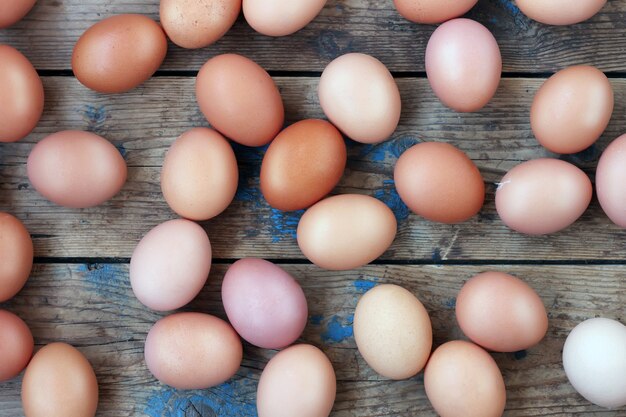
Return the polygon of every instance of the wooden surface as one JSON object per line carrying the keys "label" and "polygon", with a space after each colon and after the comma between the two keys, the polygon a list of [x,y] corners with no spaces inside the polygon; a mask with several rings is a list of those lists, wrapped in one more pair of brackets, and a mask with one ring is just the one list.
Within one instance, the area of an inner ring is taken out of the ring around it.
{"label": "wooden surface", "polygon": [[[609,73],[617,98],[612,122],[600,141],[587,151],[566,158],[593,176],[597,159],[608,143],[626,130],[626,0],[610,0],[602,12],[589,21],[572,27],[549,27],[528,20],[510,0],[482,0],[469,15],[492,29],[502,49],[505,75],[495,98],[482,112],[461,115],[444,108],[433,95],[424,76],[423,53],[434,26],[415,25],[399,17],[389,0],[331,0],[314,23],[291,37],[275,39],[255,34],[241,18],[218,44],[195,52],[171,46],[161,72],[142,86],[124,95],[100,95],[86,89],[71,76],[69,60],[74,42],[87,27],[102,18],[119,13],[143,13],[158,18],[158,0],[40,0],[24,21],[0,32],[0,43],[12,44],[28,56],[41,73],[46,93],[46,108],[40,125],[28,138],[16,144],[0,144],[0,209],[21,218],[33,236],[37,262],[26,288],[14,300],[0,305],[19,314],[32,328],[38,346],[61,339],[80,348],[94,365],[101,387],[100,417],[148,416],[175,417],[254,416],[255,383],[272,352],[245,346],[244,364],[234,380],[208,391],[178,392],[156,382],[147,371],[142,358],[145,335],[159,315],[140,305],[129,288],[127,262],[138,240],[156,224],[175,217],[160,194],[159,175],[163,157],[172,141],[186,129],[207,124],[195,104],[193,75],[209,57],[227,51],[247,55],[271,71],[284,97],[288,123],[311,117],[323,117],[316,94],[319,73],[335,56],[354,51],[369,53],[381,59],[396,75],[403,101],[402,120],[392,140],[373,147],[348,142],[350,163],[336,193],[352,192],[373,195],[391,206],[399,221],[398,239],[374,266],[335,274],[308,264],[295,243],[295,232],[300,213],[281,213],[264,203],[257,182],[263,150],[236,146],[241,180],[234,204],[218,218],[203,223],[211,239],[216,263],[206,289],[187,309],[223,315],[218,286],[231,260],[251,256],[277,260],[301,282],[309,300],[310,320],[302,339],[321,347],[332,359],[339,381],[334,416],[435,416],[424,394],[421,376],[402,382],[386,382],[367,367],[355,348],[350,321],[359,296],[378,282],[398,283],[413,291],[425,304],[433,320],[436,345],[462,336],[454,318],[454,300],[463,282],[477,272],[494,269],[513,273],[529,282],[543,298],[551,319],[547,339],[527,352],[494,355],[504,374],[508,397],[506,416],[626,416],[626,410],[608,411],[591,405],[574,392],[564,376],[560,356],[565,336],[580,320],[600,316],[626,321],[626,232],[610,223],[595,200],[580,220],[567,230],[548,237],[531,238],[511,231],[500,222],[493,203],[495,186],[505,172],[520,162],[550,154],[536,143],[528,126],[529,108],[534,92],[552,71],[574,64],[593,64]],[[84,129],[103,135],[116,145],[129,164],[129,179],[120,194],[100,208],[72,211],[49,203],[33,190],[26,176],[25,161],[34,143],[48,134],[65,129]],[[465,151],[480,168],[487,184],[487,201],[479,216],[455,227],[434,224],[409,213],[394,191],[392,170],[397,157],[411,145],[424,140],[448,141]],[[0,417],[22,416],[18,380],[0,384]]]}

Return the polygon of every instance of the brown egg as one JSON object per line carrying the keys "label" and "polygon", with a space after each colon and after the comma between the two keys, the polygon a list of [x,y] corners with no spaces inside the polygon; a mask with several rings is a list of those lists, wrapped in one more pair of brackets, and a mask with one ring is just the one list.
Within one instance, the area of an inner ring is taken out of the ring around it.
{"label": "brown egg", "polygon": [[515,352],[529,348],[539,343],[545,335],[548,327],[548,318],[543,302],[534,290],[523,281],[513,276],[499,272],[485,272],[479,274],[467,281],[460,291],[456,301],[456,314],[457,320],[464,334],[477,344],[489,350],[500,352]]}
{"label": "brown egg", "polygon": [[[15,142],[28,135],[36,126],[42,114],[44,106],[44,91],[42,83],[36,71],[28,59],[17,50],[7,45],[0,45],[0,142]],[[2,16],[2,6],[0,6],[0,16]]]}
{"label": "brown egg", "polygon": [[408,20],[418,23],[427,24],[433,24],[442,23],[446,21],[460,16],[468,12],[476,4],[478,0],[394,0],[394,4],[399,13]]}
{"label": "brown egg", "polygon": [[[2,0],[0,3],[0,29],[8,27],[16,23],[26,16],[26,15],[32,8],[35,4],[37,0]],[[1,58],[0,62],[2,62]]]}
{"label": "brown egg", "polygon": [[325,68],[320,79],[318,90],[320,104],[324,112],[331,122],[351,139],[363,143],[377,143],[388,139],[394,132],[399,122],[401,111],[401,99],[397,84],[389,71],[382,62],[371,56],[359,53],[349,53],[335,59]]}
{"label": "brown egg", "polygon": [[448,21],[437,28],[429,40],[426,50],[425,64],[428,80],[435,94],[444,104],[454,110],[461,112],[472,112],[477,111],[484,107],[495,94],[501,77],[502,61],[499,47],[496,40],[489,30],[479,23],[469,19],[458,18]]}
{"label": "brown egg", "polygon": [[241,364],[243,352],[239,337],[231,326],[223,320],[207,314],[187,312],[171,315],[159,320],[149,331],[145,344],[145,358],[146,364],[151,373],[161,382],[178,389],[204,389],[223,383],[235,375]]}
{"label": "brown egg", "polygon": [[590,66],[575,66],[560,71],[548,79],[536,93],[531,109],[530,121],[532,130],[539,143],[552,152],[570,154],[582,151],[592,145],[601,135],[608,125],[613,111],[614,103],[614,96],[612,87],[607,77],[599,70]]}
{"label": "brown egg", "polygon": [[304,27],[308,24],[318,15],[325,5],[328,0],[301,0],[295,1],[273,0],[243,0],[242,6],[245,19],[250,25],[254,29],[258,32],[268,36],[285,36],[296,32]]}
{"label": "brown egg", "polygon": [[499,183],[496,193],[496,209],[501,219],[508,227],[521,233],[533,235],[543,235],[557,232],[571,225],[582,215],[589,205],[592,197],[592,183],[584,172],[570,163],[555,159],[545,158],[525,162],[515,167],[507,173]]}
{"label": "brown egg", "polygon": [[473,343],[462,341],[452,341],[439,346],[433,353],[426,367],[424,377],[424,384],[427,396],[437,413],[442,417],[501,417],[504,411],[506,400],[506,391],[502,375],[496,363],[488,353]]}
{"label": "brown egg", "polygon": [[238,182],[238,169],[236,157],[228,141],[216,131],[206,128],[195,128],[186,132],[175,141],[169,150],[165,158],[161,174],[161,188],[165,199],[174,212],[183,217],[193,220],[207,220],[216,216],[225,210],[231,203],[236,193]]}
{"label": "brown egg", "polygon": [[98,403],[98,385],[95,373],[89,362],[82,353],[75,348],[65,343],[52,343],[42,348],[35,354],[27,368],[22,381],[22,401],[25,417],[91,417],[95,416]]}
{"label": "brown egg", "polygon": [[33,261],[33,244],[29,233],[20,220],[7,213],[0,212],[0,302],[7,301],[18,293],[25,284],[31,272]]}
{"label": "brown egg", "polygon": [[125,183],[127,175],[127,169],[124,159],[116,148],[104,138],[89,132],[79,131],[62,131],[48,136],[35,145],[28,158],[27,169],[29,180],[38,192],[51,201],[62,206],[73,208],[84,208],[97,206],[107,201],[117,194]]}
{"label": "brown egg", "polygon": [[336,185],[343,174],[347,159],[347,151],[342,135],[334,126],[324,120],[303,120],[288,127],[279,134],[271,143],[263,159],[260,175],[260,183],[262,192],[265,198],[272,207],[286,211],[304,209],[317,202],[329,193]]}
{"label": "brown egg", "polygon": [[34,346],[34,342],[32,334],[27,325],[17,315],[5,310],[0,310],[0,383],[11,379],[17,376],[27,365],[31,358]]}
{"label": "brown egg", "polygon": [[312,345],[300,344],[285,349],[274,356],[265,367],[259,381],[257,393],[257,409],[259,417],[327,417],[332,410],[336,394],[336,377],[331,363],[324,353]]}
{"label": "brown egg", "polygon": [[606,3],[606,0],[578,0],[574,1],[568,0],[516,0],[516,4],[523,13],[530,18],[542,23],[552,25],[572,25],[587,20],[599,12]]}
{"label": "brown egg", "polygon": [[375,198],[363,195],[348,194],[330,197],[317,203],[306,211],[299,221],[297,232],[297,241],[302,252],[310,261],[323,268],[331,270],[347,270],[360,267],[374,260],[383,254],[390,246],[395,238],[397,227],[397,221],[392,211],[383,203]]}
{"label": "brown egg", "polygon": [[267,72],[257,64],[249,59],[235,54],[225,54],[216,56],[205,63],[199,72],[196,81],[196,96],[200,109],[212,126],[226,136],[234,141],[247,146],[263,146],[272,140],[279,132],[283,125],[284,119],[284,109],[282,99],[278,89],[274,82]]}
{"label": "brown egg", "polygon": [[131,90],[150,78],[160,67],[166,55],[167,49],[167,39],[161,27],[154,21],[146,16],[135,14],[123,14],[107,18],[90,27],[79,39],[74,48],[72,56],[72,68],[77,79],[88,88],[103,93],[118,93]]}
{"label": "brown egg", "polygon": [[478,169],[470,159],[461,151],[449,144],[432,142],[426,142],[415,145],[403,153],[397,162],[394,172],[394,180],[399,195],[404,203],[415,213],[432,221],[446,223],[458,223],[469,219],[479,212],[483,204],[485,196],[484,182]]}
{"label": "brown egg", "polygon": [[369,366],[381,375],[396,380],[411,378],[423,369],[430,355],[432,344],[432,327],[428,313],[420,301],[409,291],[396,285],[385,284],[377,286],[367,292],[359,301],[356,308],[353,325],[354,337],[359,351]]}
{"label": "brown egg", "polygon": [[609,218],[617,225],[626,229],[626,187],[624,187],[624,180],[626,177],[626,134],[621,136],[611,143],[603,153],[598,164],[596,174],[596,189],[598,199],[602,208]]}
{"label": "brown egg", "polygon": [[241,9],[242,0],[160,0],[160,20],[167,35],[178,46],[191,49],[202,48],[212,44],[221,38],[232,26],[235,22]]}

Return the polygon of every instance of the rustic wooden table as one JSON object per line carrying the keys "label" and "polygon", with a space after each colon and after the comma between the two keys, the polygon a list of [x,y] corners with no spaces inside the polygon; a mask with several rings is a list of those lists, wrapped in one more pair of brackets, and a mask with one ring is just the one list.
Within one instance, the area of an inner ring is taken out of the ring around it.
{"label": "rustic wooden table", "polygon": [[[46,93],[45,113],[36,131],[19,143],[0,145],[0,208],[22,219],[34,238],[36,257],[31,279],[16,298],[0,306],[16,312],[30,325],[38,346],[55,341],[69,342],[84,352],[94,366],[101,387],[98,417],[140,416],[255,416],[255,389],[262,368],[273,353],[246,345],[243,365],[234,379],[211,390],[182,392],[161,385],[148,373],[143,360],[143,343],[150,326],[160,317],[135,300],[128,282],[128,262],[135,244],[152,226],[175,217],[160,194],[159,173],[164,154],[174,139],[189,127],[207,125],[194,100],[194,75],[209,56],[234,51],[256,60],[273,75],[283,95],[289,123],[305,118],[324,117],[315,94],[319,75],[330,59],[352,51],[370,53],[384,62],[396,76],[403,99],[402,121],[392,140],[376,146],[350,144],[348,168],[336,191],[372,194],[392,207],[399,221],[398,237],[388,252],[371,266],[348,272],[327,272],[307,263],[294,240],[299,213],[282,213],[267,206],[260,193],[258,173],[263,150],[236,148],[242,178],[234,204],[218,218],[204,223],[214,248],[214,265],[206,288],[187,309],[224,316],[219,293],[221,279],[229,263],[244,256],[263,257],[279,263],[300,281],[309,299],[310,320],[302,339],[322,348],[332,360],[338,377],[338,391],[333,416],[435,416],[423,391],[422,375],[403,382],[390,382],[376,375],[357,353],[350,324],[359,295],[380,282],[398,283],[410,289],[424,302],[432,317],[436,344],[463,337],[454,319],[455,297],[463,282],[479,271],[495,269],[521,276],[539,292],[551,316],[548,334],[540,345],[523,353],[494,355],[502,370],[508,391],[506,416],[626,416],[626,410],[608,411],[587,403],[569,386],[561,365],[561,350],[566,335],[580,320],[600,316],[626,321],[626,233],[610,223],[595,200],[581,219],[566,231],[547,237],[525,237],[504,227],[494,208],[494,185],[505,172],[524,160],[551,155],[535,141],[529,128],[529,105],[536,90],[550,73],[573,64],[592,64],[607,72],[616,92],[616,106],[612,121],[599,143],[583,153],[566,158],[593,175],[597,159],[609,141],[626,132],[626,0],[610,0],[601,13],[587,22],[569,27],[547,27],[525,18],[511,0],[482,0],[468,16],[485,24],[497,37],[504,58],[504,75],[496,97],[482,112],[461,115],[444,108],[431,92],[424,74],[424,49],[434,27],[412,24],[399,16],[389,0],[330,0],[315,22],[291,37],[272,39],[254,33],[241,18],[227,35],[215,45],[195,52],[171,46],[166,61],[155,77],[130,93],[110,96],[95,93],[80,85],[69,70],[72,46],[85,29],[102,18],[119,13],[144,13],[158,20],[158,0],[39,0],[33,11],[14,27],[0,31],[0,41],[21,49],[41,73]],[[28,184],[25,163],[33,144],[48,134],[65,129],[84,129],[105,136],[119,148],[129,165],[129,178],[121,193],[101,207],[84,210],[65,209],[47,202]],[[423,140],[446,141],[460,147],[478,164],[487,184],[487,202],[479,216],[464,224],[449,226],[430,223],[408,212],[395,193],[391,175],[396,159],[408,146]],[[0,417],[22,416],[19,378],[0,385]]]}

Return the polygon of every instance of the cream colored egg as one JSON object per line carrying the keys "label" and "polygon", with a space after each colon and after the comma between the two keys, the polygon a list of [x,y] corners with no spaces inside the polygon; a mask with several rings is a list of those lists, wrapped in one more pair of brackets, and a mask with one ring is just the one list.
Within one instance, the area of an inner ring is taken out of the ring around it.
{"label": "cream colored egg", "polygon": [[253,29],[262,34],[270,36],[284,36],[289,35],[303,28],[313,20],[318,15],[325,5],[327,0],[301,0],[295,1],[273,0],[243,0],[242,8],[245,19]]}

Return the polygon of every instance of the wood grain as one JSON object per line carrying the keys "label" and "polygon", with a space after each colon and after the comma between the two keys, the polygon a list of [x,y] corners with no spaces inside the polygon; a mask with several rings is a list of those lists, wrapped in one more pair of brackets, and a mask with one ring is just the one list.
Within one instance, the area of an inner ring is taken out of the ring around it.
{"label": "wood grain", "polygon": [[[503,373],[508,390],[507,417],[572,415],[614,417],[623,416],[623,412],[603,410],[586,402],[568,383],[561,366],[561,348],[568,333],[579,321],[598,316],[624,320],[625,315],[626,287],[623,278],[625,266],[489,266],[372,266],[351,272],[333,273],[306,265],[282,265],[301,283],[308,299],[310,319],[301,341],[317,345],[327,353],[334,365],[338,380],[338,392],[333,417],[410,416],[435,416],[424,393],[422,375],[400,383],[388,381],[374,373],[358,354],[352,335],[351,320],[358,297],[376,284],[391,283],[401,285],[412,291],[425,305],[433,321],[435,345],[463,337],[454,318],[455,297],[463,282],[478,272],[495,269],[511,273],[523,278],[540,294],[549,313],[550,324],[547,336],[537,347],[515,354],[494,354],[495,358]],[[32,329],[38,347],[56,340],[71,343],[85,353],[95,368],[102,391],[98,417],[148,416],[153,417],[211,416],[230,417],[253,416],[256,386],[262,367],[274,353],[246,345],[243,365],[235,378],[216,388],[200,391],[173,391],[155,381],[147,370],[143,361],[143,344],[148,330],[161,315],[148,310],[135,299],[129,286],[127,265],[95,264],[37,265],[26,287],[15,299],[1,306],[19,314]],[[186,310],[200,311],[224,317],[219,290],[227,265],[214,265],[207,286]],[[20,417],[19,378],[0,386],[0,417]]]}
{"label": "wood grain", "polygon": [[[321,71],[329,61],[340,55],[350,52],[364,52],[376,56],[394,71],[424,71],[424,50],[434,26],[414,24],[401,17],[394,8],[391,0],[329,0],[319,17],[295,35],[281,38],[271,38],[255,33],[241,17],[227,35],[215,44],[200,50],[184,50],[171,44],[162,70],[196,70],[210,57],[220,53],[236,51],[253,59],[268,70]],[[568,27],[553,27],[537,23],[524,16],[511,0],[480,0],[478,5],[467,15],[487,26],[495,35],[502,51],[505,72],[551,72],[569,65],[586,63],[598,66],[605,71],[626,72],[626,63],[622,52],[626,47],[626,0],[610,0],[600,13],[587,22]],[[0,31],[0,43],[8,43],[25,52],[38,69],[69,69],[72,49],[77,39],[89,26],[108,16],[124,13],[141,13],[158,20],[158,0],[40,0],[26,18],[11,28]]]}

